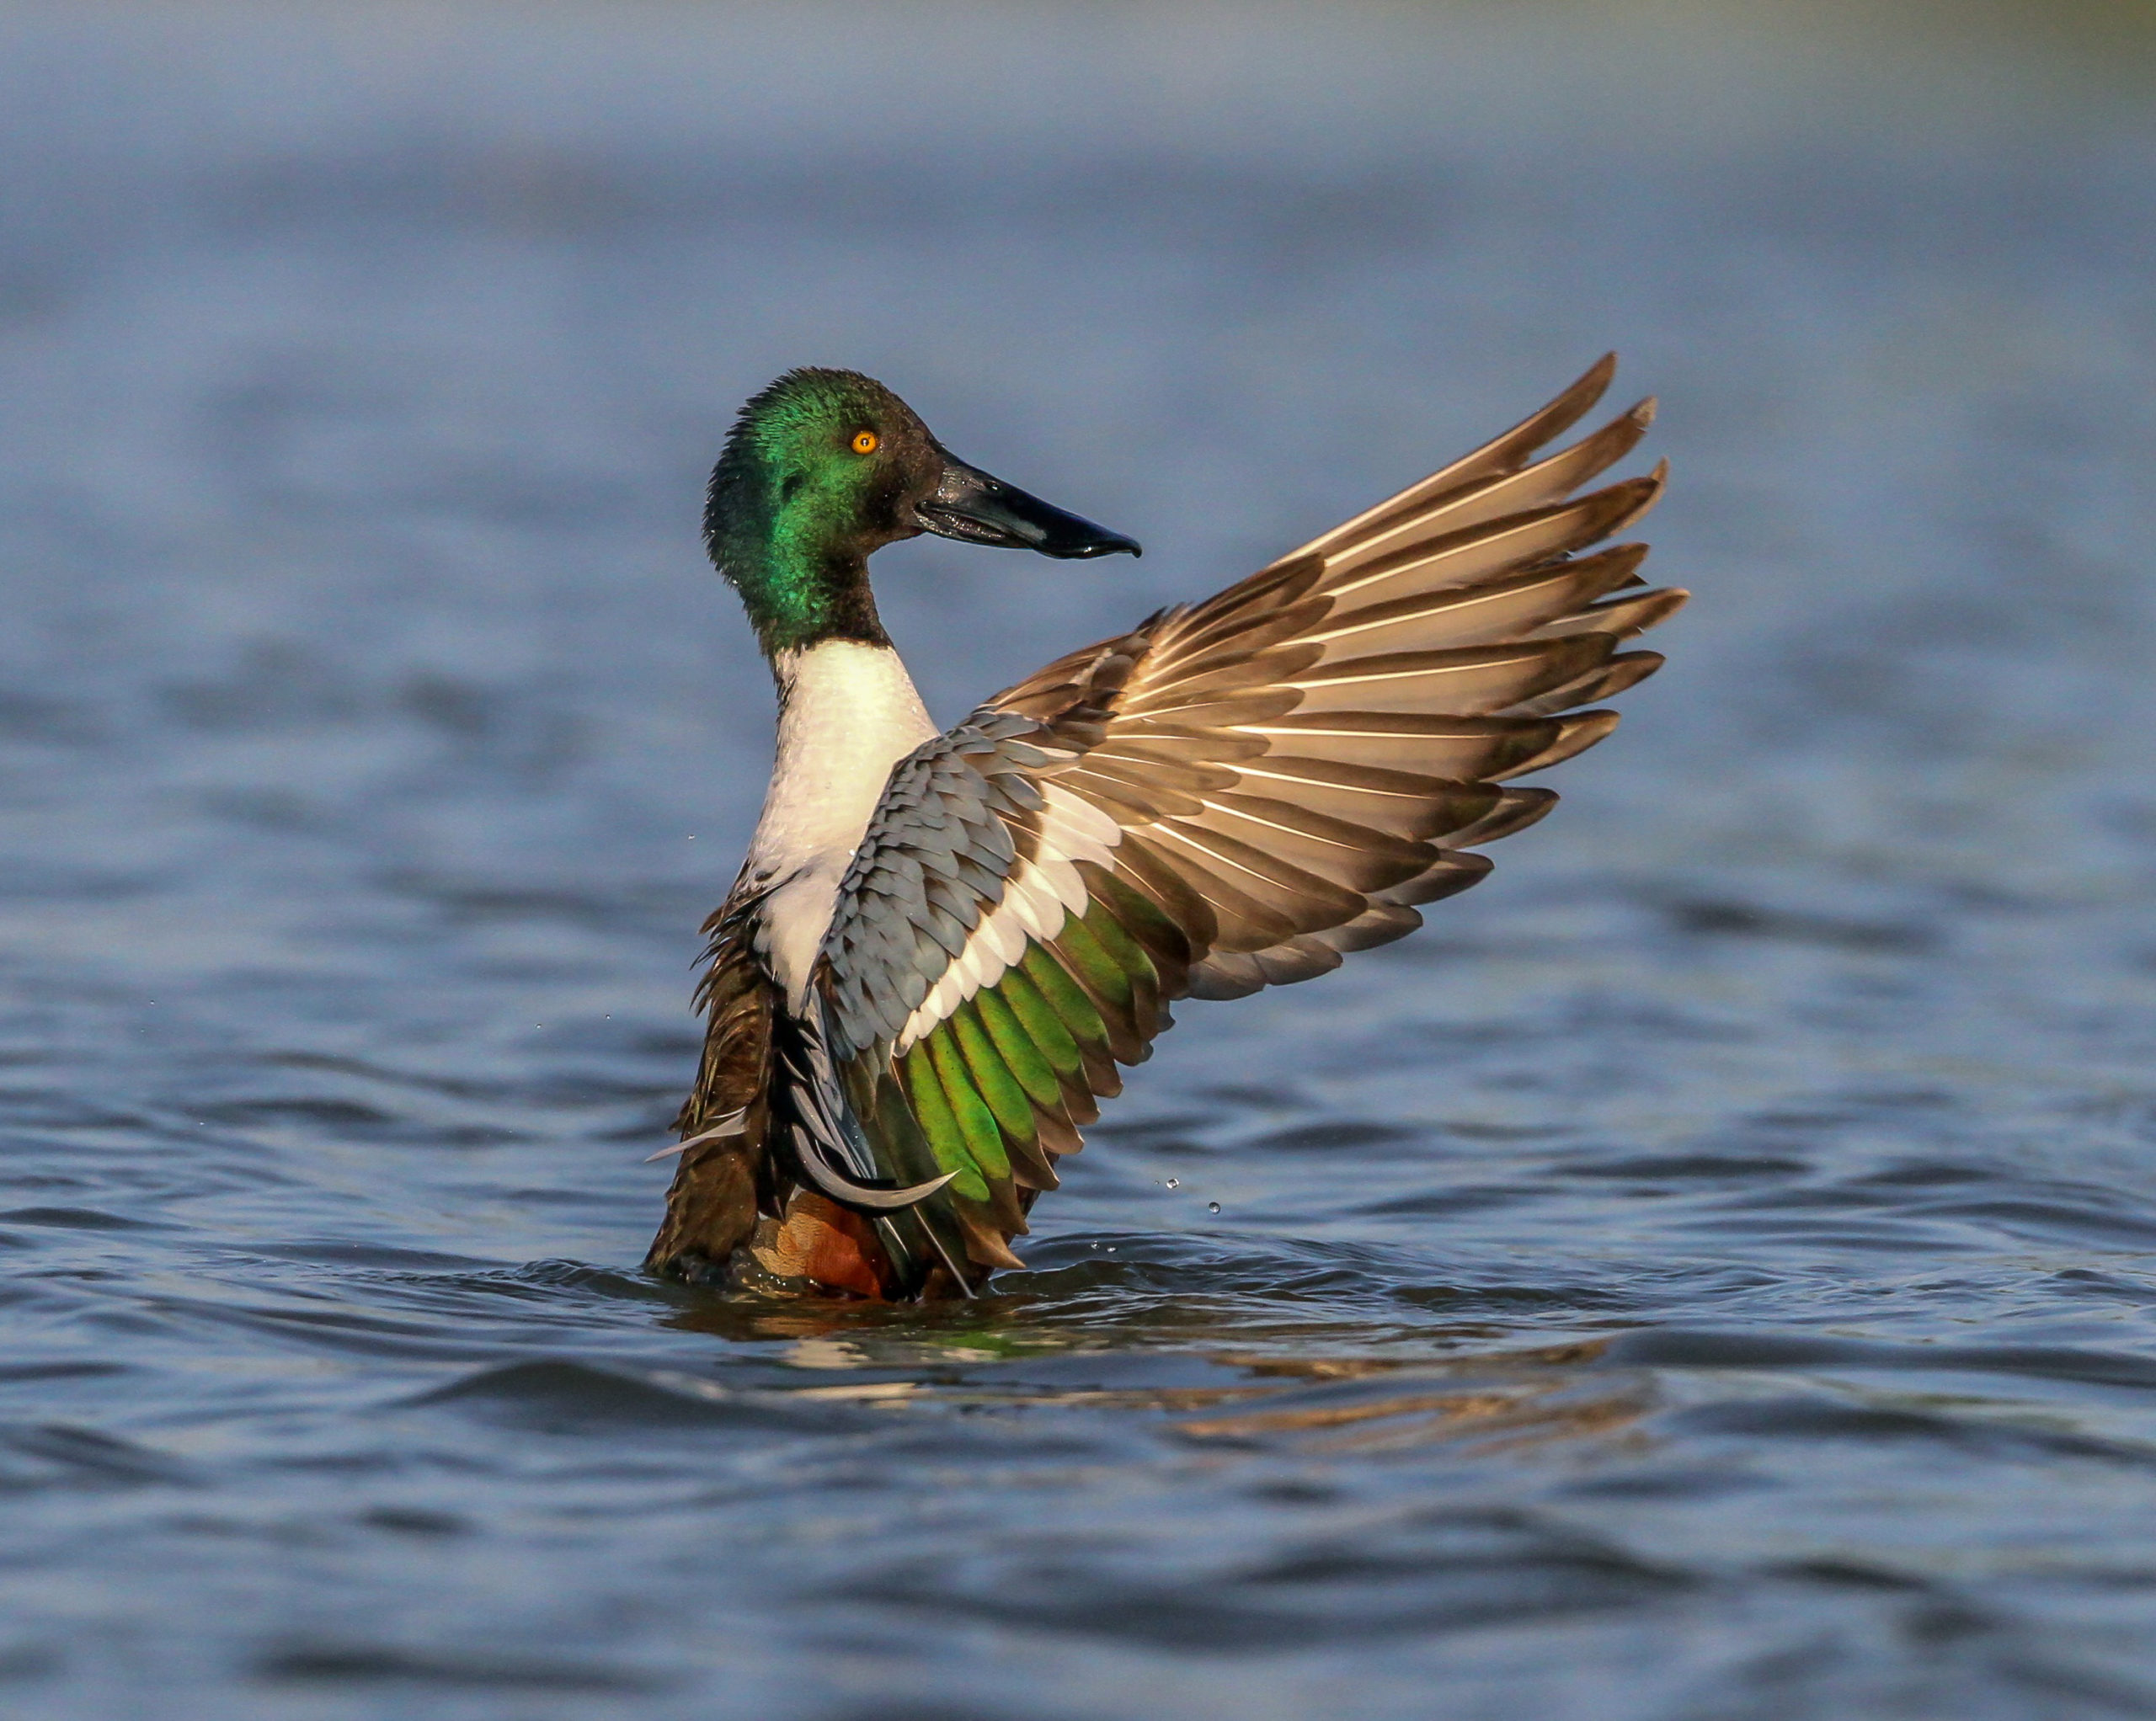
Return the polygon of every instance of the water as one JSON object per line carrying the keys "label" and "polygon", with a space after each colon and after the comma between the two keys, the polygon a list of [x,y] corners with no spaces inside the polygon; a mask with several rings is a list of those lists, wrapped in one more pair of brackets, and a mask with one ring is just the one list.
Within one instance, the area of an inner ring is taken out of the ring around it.
{"label": "water", "polygon": [[[31,1717],[1450,1718],[2075,1717],[2156,1713],[2156,787],[2150,578],[2156,299],[2143,248],[2156,210],[2146,33],[2069,37],[2070,8],[1777,26],[1731,10],[723,12],[643,8],[24,10],[0,25],[0,866],[7,1001],[0,1023],[0,1708]],[[852,363],[890,380],[961,453],[1147,542],[1143,562],[1056,567],[929,541],[878,561],[890,622],[941,712],[1172,597],[1209,590],[1509,420],[1613,344],[1665,402],[1657,567],[1700,592],[1617,738],[1560,775],[1567,803],[1421,936],[1325,981],[1230,1006],[1193,1006],[1039,1212],[1027,1266],[976,1308],[921,1311],[735,1306],[639,1276],[667,1169],[648,1164],[691,1068],[694,925],[731,876],[767,757],[767,685],[693,539],[701,477],[735,402],[787,364]]]}

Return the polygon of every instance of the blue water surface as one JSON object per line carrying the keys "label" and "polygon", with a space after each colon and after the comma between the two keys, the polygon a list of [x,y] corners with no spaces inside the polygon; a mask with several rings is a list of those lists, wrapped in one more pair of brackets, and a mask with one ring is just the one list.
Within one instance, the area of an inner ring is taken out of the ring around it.
{"label": "blue water surface", "polygon": [[[2156,1714],[2156,613],[2148,569],[2156,441],[2156,46],[2121,8],[1816,13],[1705,5],[1359,8],[464,7],[22,7],[0,17],[0,1711],[28,1718],[1179,1718],[1657,1721]],[[730,880],[769,760],[769,681],[696,541],[702,482],[736,402],[792,364],[850,364],[884,377],[968,458],[1145,541],[1143,562],[1058,565],[926,540],[878,557],[887,620],[942,717],[1070,647],[1236,577],[1518,417],[1614,344],[1675,467],[1654,565],[1699,593],[1614,739],[1556,775],[1566,802],[1420,935],[1311,985],[1184,1012],[982,1303],[933,1310],[743,1305],[644,1277],[668,1123],[693,1065],[696,925]]]}

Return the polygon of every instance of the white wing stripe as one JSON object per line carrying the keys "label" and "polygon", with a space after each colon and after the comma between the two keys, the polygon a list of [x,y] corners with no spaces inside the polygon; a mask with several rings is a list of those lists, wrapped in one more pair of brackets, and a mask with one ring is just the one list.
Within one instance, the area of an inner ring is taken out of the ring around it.
{"label": "white wing stripe", "polygon": [[[1071,861],[1060,854],[1052,854],[1044,850],[1035,859],[1033,871],[1042,897],[1054,902],[1059,909],[1066,907],[1070,912],[1083,914],[1090,898],[1082,879]],[[1060,926],[1060,914],[1057,917],[1057,930]]]}
{"label": "white wing stripe", "polygon": [[1081,877],[1069,863],[1056,856],[1055,866],[1022,880],[1024,899],[1029,905],[1040,939],[1053,940],[1060,931],[1068,915],[1084,914],[1089,906],[1089,895]]}
{"label": "white wing stripe", "polygon": [[1037,893],[1036,887],[1029,878],[1007,882],[1006,898],[995,913],[999,917],[1007,910],[1022,931],[1032,939],[1051,940],[1060,930],[1065,911],[1061,903],[1050,893]]}
{"label": "white wing stripe", "polygon": [[988,983],[978,926],[953,963],[953,971],[959,979],[962,997],[966,996]]}
{"label": "white wing stripe", "polygon": [[1052,781],[1042,785],[1047,814],[1043,824],[1043,847],[1059,852],[1073,860],[1090,859],[1108,865],[1110,853],[1120,841],[1122,829],[1105,811],[1075,791]]}
{"label": "white wing stripe", "polygon": [[902,1055],[978,992],[997,984],[1007,970],[1022,960],[1030,942],[1055,938],[1069,916],[1085,913],[1090,896],[1073,860],[1084,858],[1107,866],[1122,830],[1079,795],[1045,785],[1046,807],[1037,852],[1006,877],[1002,900],[975,925],[959,956],[953,959],[908,1020],[894,1044],[894,1054]]}
{"label": "white wing stripe", "polygon": [[1006,884],[1006,901],[985,919],[979,928],[979,943],[992,949],[1001,967],[1006,967],[1022,959],[1027,940],[1025,930],[1018,923],[1012,898],[1016,895]]}

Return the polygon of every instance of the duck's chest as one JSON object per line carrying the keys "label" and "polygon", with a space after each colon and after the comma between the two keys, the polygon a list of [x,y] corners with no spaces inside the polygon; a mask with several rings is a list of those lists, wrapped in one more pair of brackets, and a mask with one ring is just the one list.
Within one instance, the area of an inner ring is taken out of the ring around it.
{"label": "duck's chest", "polygon": [[840,884],[880,799],[894,765],[937,733],[896,652],[886,647],[835,640],[776,657],[781,706],[774,770],[749,855],[750,876],[775,882],[763,903],[759,944],[791,1007],[803,1004],[815,956],[831,919]]}

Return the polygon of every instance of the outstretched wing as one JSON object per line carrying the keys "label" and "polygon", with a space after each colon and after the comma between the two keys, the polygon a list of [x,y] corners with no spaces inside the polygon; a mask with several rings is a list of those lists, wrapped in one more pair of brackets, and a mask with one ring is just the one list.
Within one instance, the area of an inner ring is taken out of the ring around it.
{"label": "outstretched wing", "polygon": [[1662,659],[1619,645],[1679,607],[1684,593],[1637,589],[1644,545],[1591,548],[1638,519],[1658,495],[1662,471],[1573,495],[1630,450],[1652,420],[1649,402],[1540,462],[1533,456],[1592,408],[1614,370],[1607,358],[1556,402],[1492,443],[1209,600],[1164,610],[1130,632],[1060,658],[899,764],[844,884],[818,970],[825,1079],[851,1120],[830,1156],[891,1186],[949,1177],[934,1196],[876,1219],[904,1280],[915,1286],[940,1263],[963,1284],[1017,1262],[1008,1242],[1118,1079],[1116,1065],[1142,1061],[1176,997],[1230,998],[1330,970],[1345,952],[1398,939],[1421,923],[1417,907],[1472,886],[1490,867],[1474,849],[1534,822],[1556,797],[1508,781],[1571,757],[1610,732],[1614,712],[1578,710],[1643,679]]}

